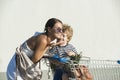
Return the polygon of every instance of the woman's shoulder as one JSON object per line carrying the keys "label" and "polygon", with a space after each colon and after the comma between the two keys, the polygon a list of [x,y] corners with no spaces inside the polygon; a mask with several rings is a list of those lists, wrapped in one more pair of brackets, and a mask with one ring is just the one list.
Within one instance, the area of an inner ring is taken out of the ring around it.
{"label": "woman's shoulder", "polygon": [[45,32],[35,32],[33,36],[37,36],[44,33]]}
{"label": "woman's shoulder", "polygon": [[46,35],[43,33],[34,33],[36,34],[32,36],[32,37],[27,40],[27,44],[30,45],[35,45],[33,46],[40,44],[38,43],[42,44],[40,43],[44,44],[47,44],[47,35]]}
{"label": "woman's shoulder", "polygon": [[35,32],[33,36],[32,37],[44,38],[47,37],[46,33],[44,32]]}
{"label": "woman's shoulder", "polygon": [[48,40],[47,39],[47,35],[44,33],[39,33],[41,34],[37,35],[39,41],[43,42],[47,42]]}

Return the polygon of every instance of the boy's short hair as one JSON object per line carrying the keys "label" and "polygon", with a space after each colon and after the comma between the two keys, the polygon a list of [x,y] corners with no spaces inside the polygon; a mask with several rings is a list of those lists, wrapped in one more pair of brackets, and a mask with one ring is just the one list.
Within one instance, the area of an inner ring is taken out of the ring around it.
{"label": "boy's short hair", "polygon": [[67,34],[68,42],[70,41],[73,35],[73,29],[71,28],[72,27],[67,24],[63,24],[63,34],[65,32]]}

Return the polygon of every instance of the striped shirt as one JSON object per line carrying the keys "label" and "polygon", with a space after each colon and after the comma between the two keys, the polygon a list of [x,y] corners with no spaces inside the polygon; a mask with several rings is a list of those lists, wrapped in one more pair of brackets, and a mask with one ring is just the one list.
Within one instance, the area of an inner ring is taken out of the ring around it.
{"label": "striped shirt", "polygon": [[74,52],[75,54],[79,54],[78,53],[74,46],[70,44],[68,44],[64,46],[56,46],[50,49],[49,52],[51,55],[58,54],[60,58],[61,57],[70,57],[66,54],[69,52]]}

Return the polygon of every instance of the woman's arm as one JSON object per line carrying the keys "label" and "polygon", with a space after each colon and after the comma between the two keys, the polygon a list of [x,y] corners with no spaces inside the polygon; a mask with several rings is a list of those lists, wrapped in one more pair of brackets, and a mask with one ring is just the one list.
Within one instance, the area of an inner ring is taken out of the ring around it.
{"label": "woman's arm", "polygon": [[32,58],[33,63],[35,63],[39,61],[43,56],[48,49],[49,48],[47,44],[48,44],[47,39],[45,36],[41,36],[40,35],[39,40],[37,44],[38,45],[35,50],[34,54]]}

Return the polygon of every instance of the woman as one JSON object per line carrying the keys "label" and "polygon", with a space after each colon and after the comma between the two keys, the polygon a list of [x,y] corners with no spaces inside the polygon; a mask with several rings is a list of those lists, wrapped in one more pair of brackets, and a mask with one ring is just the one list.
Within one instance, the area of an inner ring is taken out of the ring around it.
{"label": "woman", "polygon": [[[26,53],[26,55],[30,58],[33,63],[37,63],[43,56],[47,50],[48,50],[51,45],[52,47],[51,41],[55,40],[53,39],[57,39],[61,38],[62,34],[62,29],[63,25],[61,21],[60,20],[55,18],[52,18],[48,20],[45,26],[45,27],[44,31],[46,31],[42,33],[32,37],[25,41],[21,46],[24,53]],[[8,80],[15,80],[16,78],[16,57],[15,59],[16,55],[15,53],[11,60],[9,64],[8,65],[7,72],[7,76]],[[22,79],[23,78],[19,75],[21,74],[17,75],[18,78]],[[19,70],[18,71],[19,73]]]}

